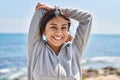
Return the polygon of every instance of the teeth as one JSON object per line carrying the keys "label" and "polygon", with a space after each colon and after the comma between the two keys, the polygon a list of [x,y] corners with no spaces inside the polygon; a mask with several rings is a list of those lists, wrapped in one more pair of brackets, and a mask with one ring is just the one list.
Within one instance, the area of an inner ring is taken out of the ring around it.
{"label": "teeth", "polygon": [[53,37],[57,40],[61,40],[63,38],[61,37]]}

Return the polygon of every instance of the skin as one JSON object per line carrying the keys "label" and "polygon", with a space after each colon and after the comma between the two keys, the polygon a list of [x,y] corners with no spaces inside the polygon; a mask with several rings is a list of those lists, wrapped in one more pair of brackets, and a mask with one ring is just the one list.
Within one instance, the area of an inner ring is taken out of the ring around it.
{"label": "skin", "polygon": [[[69,33],[68,28],[68,22],[70,21],[68,21],[63,18],[59,16],[57,17],[56,17],[50,20],[46,25],[46,26],[45,30],[43,34],[46,35],[46,38],[49,45],[53,50],[56,54],[57,55],[58,55],[62,45],[64,42],[68,42],[73,40],[74,39],[72,35]],[[49,10],[53,9],[53,7],[43,3],[38,3],[35,8],[35,10],[39,10],[39,9],[43,8],[47,10]]]}
{"label": "skin", "polygon": [[70,37],[69,35],[68,26],[68,22],[70,21],[68,21],[63,18],[59,16],[60,17],[56,17],[52,19],[47,23],[44,33],[45,36],[46,34],[46,38],[48,43],[51,48],[55,51],[55,52],[57,56],[59,52],[61,47],[64,42],[68,42]]}
{"label": "skin", "polygon": [[37,6],[36,4],[35,10],[39,10],[39,9],[43,8],[47,10],[49,10],[53,9],[53,7],[49,5],[42,3],[37,3]]}

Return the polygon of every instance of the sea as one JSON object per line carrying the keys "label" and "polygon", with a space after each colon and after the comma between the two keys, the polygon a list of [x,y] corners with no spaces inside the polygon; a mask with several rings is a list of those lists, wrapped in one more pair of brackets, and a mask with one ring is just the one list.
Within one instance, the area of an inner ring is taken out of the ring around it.
{"label": "sea", "polygon": [[[26,76],[27,74],[27,38],[28,34],[20,33],[0,33],[0,80],[14,80],[19,77]],[[89,38],[89,40],[85,50],[83,54],[82,60],[81,63],[82,68],[86,69],[89,68],[97,69],[101,68],[108,67],[120,68],[120,35],[101,34],[91,34]]]}

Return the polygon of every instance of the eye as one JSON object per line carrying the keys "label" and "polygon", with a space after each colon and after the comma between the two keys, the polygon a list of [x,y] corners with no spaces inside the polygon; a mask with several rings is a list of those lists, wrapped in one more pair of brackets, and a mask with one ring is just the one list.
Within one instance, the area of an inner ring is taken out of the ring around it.
{"label": "eye", "polygon": [[68,30],[68,24],[66,22],[64,25],[63,23],[61,29],[64,30]]}
{"label": "eye", "polygon": [[54,30],[58,29],[54,26],[49,27]]}
{"label": "eye", "polygon": [[67,30],[67,27],[62,27],[61,29],[63,30]]}

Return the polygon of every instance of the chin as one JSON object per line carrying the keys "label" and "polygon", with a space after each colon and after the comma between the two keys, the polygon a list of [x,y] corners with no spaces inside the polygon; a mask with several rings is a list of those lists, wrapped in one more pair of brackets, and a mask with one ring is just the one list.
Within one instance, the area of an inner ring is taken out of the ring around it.
{"label": "chin", "polygon": [[53,45],[57,47],[63,46],[62,45],[62,44],[60,45]]}
{"label": "chin", "polygon": [[63,42],[62,44],[58,44],[54,43],[55,45],[54,46],[58,47],[62,46]]}

